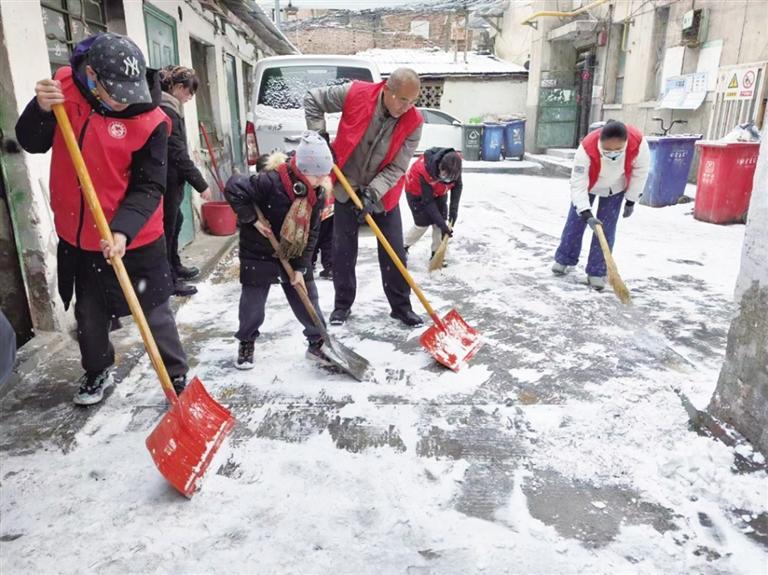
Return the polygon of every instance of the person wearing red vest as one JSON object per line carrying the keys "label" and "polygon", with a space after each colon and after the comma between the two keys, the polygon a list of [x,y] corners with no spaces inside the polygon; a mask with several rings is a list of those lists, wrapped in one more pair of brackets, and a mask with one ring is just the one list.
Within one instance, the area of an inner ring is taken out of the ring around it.
{"label": "person wearing red vest", "polygon": [[[177,393],[184,390],[188,368],[169,301],[172,290],[171,276],[165,249],[162,202],[166,181],[167,148],[171,122],[158,106],[161,94],[154,70],[147,70],[143,54],[130,38],[103,32],[76,45],[69,65],[58,69],[52,79],[38,81],[35,94],[16,124],[17,140],[28,153],[44,153],[51,149],[50,200],[59,241],[57,255],[59,293],[67,310],[74,292],[78,342],[85,374],[80,378],[75,404],[88,405],[100,402],[111,380],[114,351],[108,337],[111,319],[130,314],[115,274],[105,259],[119,254],[123,259]],[[63,104],[77,139],[96,192],[114,238],[111,244],[102,240],[81,192],[77,176],[52,110],[54,104]]]}
{"label": "person wearing red vest", "polygon": [[[452,236],[458,213],[458,209],[463,187],[461,174],[462,162],[461,155],[452,148],[443,148],[435,147],[427,150],[408,170],[405,180],[406,198],[414,220],[414,226],[405,234],[405,247],[406,251],[423,236],[428,227],[432,226],[432,258],[440,245],[442,238],[446,235]],[[448,205],[448,195],[450,191],[450,212]]]}
{"label": "person wearing red vest", "polygon": [[[304,100],[307,128],[327,136],[325,114],[342,112],[339,127],[332,147],[337,163],[365,205],[362,211],[357,210],[339,183],[334,186],[333,277],[335,296],[334,309],[330,317],[330,324],[341,325],[348,319],[356,294],[355,266],[358,252],[358,227],[370,213],[401,260],[405,261],[402,224],[399,203],[403,188],[402,180],[421,137],[422,116],[414,106],[420,94],[420,79],[413,70],[402,68],[394,71],[386,82],[374,83],[357,81],[347,84],[310,90]],[[378,257],[384,291],[391,307],[391,316],[412,327],[422,325],[423,321],[411,308],[409,286],[392,262],[383,247],[378,245]]]}
{"label": "person wearing red vest", "polygon": [[[594,231],[596,225],[601,224],[610,247],[613,248],[619,212],[624,201],[623,218],[632,216],[635,203],[642,194],[650,169],[650,153],[648,145],[641,132],[636,128],[610,119],[602,129],[591,132],[583,140],[576,152],[570,182],[572,203],[552,269],[556,275],[563,275],[578,263],[584,231],[587,225]],[[586,271],[588,285],[599,291],[605,288],[606,264],[597,237],[593,236]],[[595,197],[600,197],[596,218],[590,209]]]}

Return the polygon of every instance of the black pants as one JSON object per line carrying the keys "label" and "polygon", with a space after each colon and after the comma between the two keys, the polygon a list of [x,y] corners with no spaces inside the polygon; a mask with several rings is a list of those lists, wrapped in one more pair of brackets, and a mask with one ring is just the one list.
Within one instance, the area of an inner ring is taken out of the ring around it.
{"label": "black pants", "polygon": [[[82,367],[88,372],[99,372],[114,364],[114,349],[109,339],[111,317],[104,294],[92,289],[88,285],[82,286],[80,281],[76,286],[75,316],[77,321],[77,334],[81,355]],[[181,344],[173,313],[167,299],[165,302],[144,313],[166,368],[171,378],[187,374],[188,369],[187,358]]]}
{"label": "black pants", "polygon": [[333,241],[334,216],[322,220],[318,240],[313,255],[312,264],[314,268],[318,258],[319,253],[323,270],[332,270],[333,255],[332,251]]}
{"label": "black pants", "polygon": [[164,202],[163,206],[164,212],[163,216],[164,230],[166,241],[166,251],[168,256],[173,282],[177,279],[176,269],[182,266],[178,252],[178,240],[184,219],[181,210],[181,205],[184,196],[183,187],[180,194],[175,190],[168,190],[164,197]]}
{"label": "black pants", "polygon": [[[356,295],[356,276],[355,269],[358,252],[358,237],[359,225],[357,219],[357,213],[351,200],[345,203],[335,202],[333,242],[333,278],[335,293],[335,309],[351,309]],[[383,247],[378,242],[378,257],[384,291],[392,310],[401,313],[412,309],[410,301],[410,288]],[[402,224],[399,206],[387,213],[373,214],[373,218],[400,259],[405,263],[405,252],[403,242]]]}
{"label": "black pants", "polygon": [[[239,307],[239,328],[235,336],[238,340],[252,342],[260,335],[259,329],[264,322],[266,302],[272,284],[255,285],[243,284]],[[280,282],[286,298],[295,316],[304,327],[303,333],[310,343],[322,339],[320,330],[315,326],[309,313],[304,306],[294,287],[285,282]],[[309,297],[321,321],[325,324],[319,305],[317,288],[314,281],[308,281],[306,285]]]}

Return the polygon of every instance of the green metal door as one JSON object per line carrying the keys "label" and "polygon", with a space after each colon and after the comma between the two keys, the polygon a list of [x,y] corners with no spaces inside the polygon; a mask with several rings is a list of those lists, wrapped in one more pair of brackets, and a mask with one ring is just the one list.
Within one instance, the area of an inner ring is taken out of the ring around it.
{"label": "green metal door", "polygon": [[576,94],[574,72],[555,72],[543,71],[540,86],[539,102],[537,116],[536,143],[537,148],[575,147],[578,123],[578,108]]}
{"label": "green metal door", "polygon": [[228,99],[231,121],[231,142],[233,166],[242,171],[245,168],[244,163],[242,128],[241,124],[237,83],[237,72],[236,61],[233,56],[226,54],[226,63],[227,85]]}
{"label": "green metal door", "polygon": [[[147,33],[147,40],[149,52],[149,65],[153,68],[158,68],[179,63],[176,24],[175,20],[167,14],[145,2],[144,8],[145,22]],[[191,202],[191,187],[185,184],[184,198],[181,205],[181,210],[183,217],[183,223],[179,238],[179,246],[183,246],[194,240],[194,233],[193,212]]]}

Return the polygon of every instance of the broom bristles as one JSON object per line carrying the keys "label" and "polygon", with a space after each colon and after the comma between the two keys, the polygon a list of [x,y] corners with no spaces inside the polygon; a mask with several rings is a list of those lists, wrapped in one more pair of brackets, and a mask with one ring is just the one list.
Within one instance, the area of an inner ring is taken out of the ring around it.
{"label": "broom bristles", "polygon": [[608,281],[615,293],[622,303],[626,304],[630,303],[631,299],[629,290],[619,274],[614,263],[614,265],[608,265]]}
{"label": "broom bristles", "polygon": [[442,268],[444,263],[448,242],[449,237],[447,235],[441,242],[433,257],[430,261],[429,267],[429,271],[432,272]]}

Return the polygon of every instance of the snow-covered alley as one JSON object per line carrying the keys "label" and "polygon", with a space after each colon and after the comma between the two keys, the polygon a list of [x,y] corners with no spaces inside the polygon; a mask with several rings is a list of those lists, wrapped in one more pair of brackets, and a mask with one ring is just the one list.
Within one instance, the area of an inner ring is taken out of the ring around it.
{"label": "snow-covered alley", "polygon": [[[194,372],[216,398],[233,410],[239,424],[216,458],[200,491],[189,501],[177,494],[155,469],[143,442],[167,405],[147,358],[119,383],[102,406],[77,419],[80,428],[61,427],[41,446],[30,426],[27,445],[18,440],[3,446],[0,563],[2,573],[261,573],[302,574],[644,573],[761,574],[768,568],[768,492],[764,459],[741,444],[731,448],[690,425],[692,408],[705,409],[716,384],[725,349],[744,226],[714,226],[693,220],[691,203],[658,209],[639,206],[632,218],[619,221],[615,260],[634,298],[627,308],[609,291],[597,294],[581,283],[584,268],[559,279],[549,269],[569,204],[568,180],[469,173],[446,270],[428,276],[428,238],[412,248],[409,266],[435,308],[444,313],[453,307],[485,337],[481,352],[457,374],[438,367],[418,343],[422,329],[410,331],[391,318],[381,287],[373,235],[361,237],[357,299],[350,322],[332,332],[376,366],[373,380],[361,383],[317,367],[304,358],[305,341],[279,287],[272,290],[253,372],[233,369],[239,291],[236,256],[230,255],[177,315]],[[332,310],[333,284],[318,280],[324,314]],[[51,416],[78,409],[67,403],[50,406]]]}

